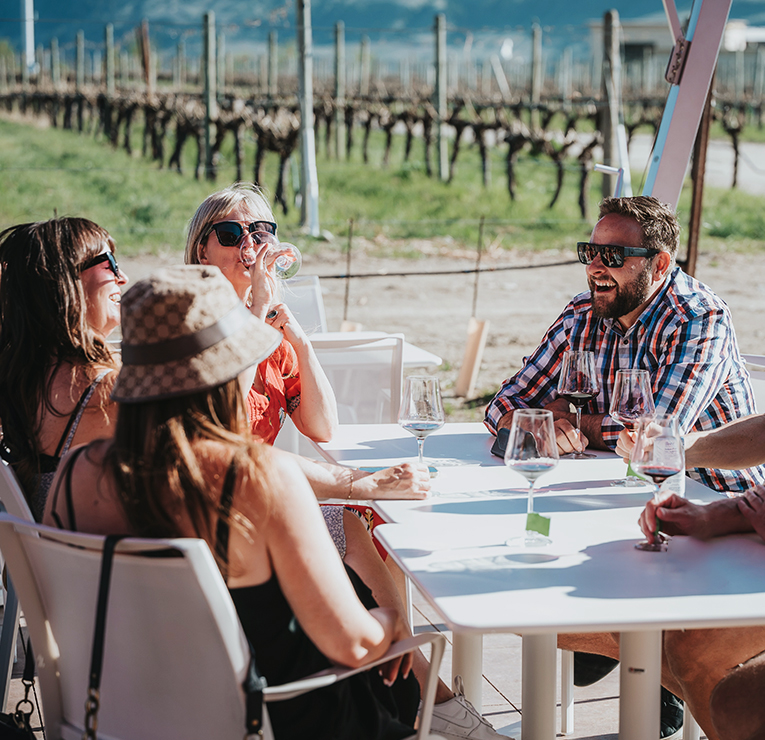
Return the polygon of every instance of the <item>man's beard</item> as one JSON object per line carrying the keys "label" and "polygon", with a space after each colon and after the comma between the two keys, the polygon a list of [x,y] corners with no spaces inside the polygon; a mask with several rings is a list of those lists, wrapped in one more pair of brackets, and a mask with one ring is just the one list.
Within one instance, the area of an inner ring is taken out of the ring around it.
{"label": "man's beard", "polygon": [[588,278],[592,299],[593,312],[596,317],[616,319],[631,313],[647,300],[651,283],[652,264],[647,260],[644,269],[636,275],[631,285],[627,286],[617,284],[613,292],[613,296],[607,305],[602,301],[596,302],[597,292],[592,278]]}

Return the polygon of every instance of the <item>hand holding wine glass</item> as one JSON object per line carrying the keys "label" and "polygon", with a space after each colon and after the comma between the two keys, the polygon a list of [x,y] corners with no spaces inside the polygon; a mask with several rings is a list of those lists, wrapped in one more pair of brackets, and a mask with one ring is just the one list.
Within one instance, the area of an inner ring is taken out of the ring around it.
{"label": "hand holding wine glass", "polygon": [[[648,370],[629,369],[617,371],[612,393],[609,413],[611,417],[620,423],[629,431],[634,431],[641,420],[652,419],[655,409]],[[626,478],[612,482],[613,486],[643,486],[643,480],[629,473]]]}
{"label": "hand holding wine glass", "polygon": [[519,409],[514,412],[505,454],[505,464],[526,478],[529,486],[528,491],[527,516],[525,537],[508,539],[507,544],[511,546],[522,544],[528,547],[545,545],[551,542],[549,537],[530,527],[534,525],[534,516],[533,503],[535,483],[539,477],[555,468],[558,463],[558,450],[552,412],[548,410],[532,409]]}
{"label": "hand holding wine glass", "polygon": [[282,279],[292,278],[299,270],[302,263],[301,253],[295,245],[279,241],[275,235],[265,232],[255,232],[251,240],[243,240],[240,249],[240,259],[245,266],[249,268],[255,261],[261,245],[266,244],[270,245],[266,255],[267,265],[273,264],[276,276]]}
{"label": "hand holding wine glass", "polygon": [[399,413],[398,424],[416,437],[418,446],[418,459],[420,464],[424,464],[423,453],[424,440],[426,436],[444,425],[445,419],[438,378],[430,376],[407,376],[404,394]]}
{"label": "hand holding wine glass", "polygon": [[[673,415],[659,414],[651,420],[646,420],[641,423],[636,443],[632,453],[631,464],[636,472],[651,479],[655,486],[654,501],[659,504],[662,499],[661,486],[668,478],[684,471],[684,455],[677,417]],[[667,549],[666,541],[660,531],[660,522],[657,517],[656,529],[653,542],[643,542],[634,546],[638,549],[652,551],[663,551]]]}
{"label": "hand holding wine glass", "polygon": [[[558,384],[558,394],[574,405],[576,410],[576,429],[580,442],[582,441],[581,432],[581,411],[588,401],[597,396],[600,391],[600,380],[596,366],[594,352],[586,350],[569,350],[564,353]],[[591,458],[596,456],[585,452],[575,452],[564,455],[569,458],[578,459]]]}

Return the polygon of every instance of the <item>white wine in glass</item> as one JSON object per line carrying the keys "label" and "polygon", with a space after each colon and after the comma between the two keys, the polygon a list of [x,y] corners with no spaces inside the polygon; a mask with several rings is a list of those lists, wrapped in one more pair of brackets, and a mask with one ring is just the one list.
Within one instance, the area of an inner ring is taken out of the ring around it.
{"label": "white wine in glass", "polygon": [[404,393],[398,417],[398,424],[416,437],[418,446],[418,462],[424,465],[423,450],[424,440],[426,436],[442,427],[445,422],[445,417],[438,378],[430,376],[407,376]]}
{"label": "white wine in glass", "polygon": [[507,466],[524,476],[528,480],[527,525],[524,538],[511,538],[505,543],[511,546],[525,545],[527,547],[537,547],[546,545],[551,542],[550,538],[534,530],[528,528],[534,509],[534,490],[537,479],[557,466],[559,459],[552,412],[548,410],[534,409],[519,409],[514,411],[504,459]]}
{"label": "white wine in glass", "polygon": [[[624,426],[629,431],[634,431],[640,422],[652,418],[655,412],[655,408],[648,370],[630,369],[617,371],[610,404],[609,415]],[[636,476],[629,474],[625,478],[615,481],[610,485],[619,486],[644,486],[643,480]]]}
{"label": "white wine in glass", "polygon": [[[597,396],[600,391],[600,380],[596,366],[594,352],[586,350],[569,350],[564,353],[558,383],[558,394],[575,406],[576,414],[576,431],[581,442],[581,415],[582,409],[588,401]],[[576,459],[593,458],[594,454],[583,452],[567,453],[564,457]]]}
{"label": "white wine in glass", "polygon": [[[631,458],[631,467],[639,474],[651,479],[655,486],[654,501],[660,503],[663,499],[661,487],[666,480],[684,470],[684,452],[677,417],[673,415],[658,414],[651,420],[645,420],[640,425],[638,436]],[[657,552],[667,550],[666,541],[660,530],[661,524],[657,516],[653,542],[645,541],[635,545],[636,549]]]}

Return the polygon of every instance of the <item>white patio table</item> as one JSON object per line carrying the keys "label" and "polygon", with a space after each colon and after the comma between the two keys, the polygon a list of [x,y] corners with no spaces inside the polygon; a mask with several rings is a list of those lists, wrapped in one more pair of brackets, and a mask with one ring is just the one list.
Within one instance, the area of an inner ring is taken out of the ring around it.
{"label": "white patio table", "polygon": [[[540,549],[508,548],[505,539],[522,533],[525,521],[526,481],[488,453],[493,439],[480,424],[449,424],[426,439],[425,455],[439,471],[433,481],[434,495],[426,501],[376,501],[375,506],[390,523],[376,528],[380,540],[454,633],[453,672],[463,674],[468,698],[480,707],[482,634],[490,632],[513,632],[523,635],[522,740],[552,740],[555,736],[555,653],[557,633],[615,631],[621,633],[622,664],[621,675],[620,739],[637,740],[658,736],[661,630],[765,624],[765,576],[763,543],[754,536],[730,536],[705,543],[682,537],[673,538],[667,553],[635,551],[634,544],[641,539],[636,520],[653,488],[613,488],[610,482],[624,475],[626,465],[615,456],[605,453],[592,460],[562,460],[556,469],[541,479],[534,509],[550,517],[552,544]],[[323,448],[340,462],[356,466],[381,465],[413,458],[415,442],[409,434],[392,424],[345,427]],[[690,499],[708,501],[720,495],[688,479],[686,493]]]}

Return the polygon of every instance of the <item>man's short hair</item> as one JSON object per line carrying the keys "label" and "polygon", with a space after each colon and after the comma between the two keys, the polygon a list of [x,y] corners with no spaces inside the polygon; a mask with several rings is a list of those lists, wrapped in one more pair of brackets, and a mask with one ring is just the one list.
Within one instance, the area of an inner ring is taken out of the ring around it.
{"label": "man's short hair", "polygon": [[600,204],[599,219],[609,214],[616,214],[634,219],[641,227],[643,234],[641,246],[666,251],[674,258],[679,246],[680,227],[674,210],[668,205],[651,196],[620,197],[613,197],[605,198]]}

